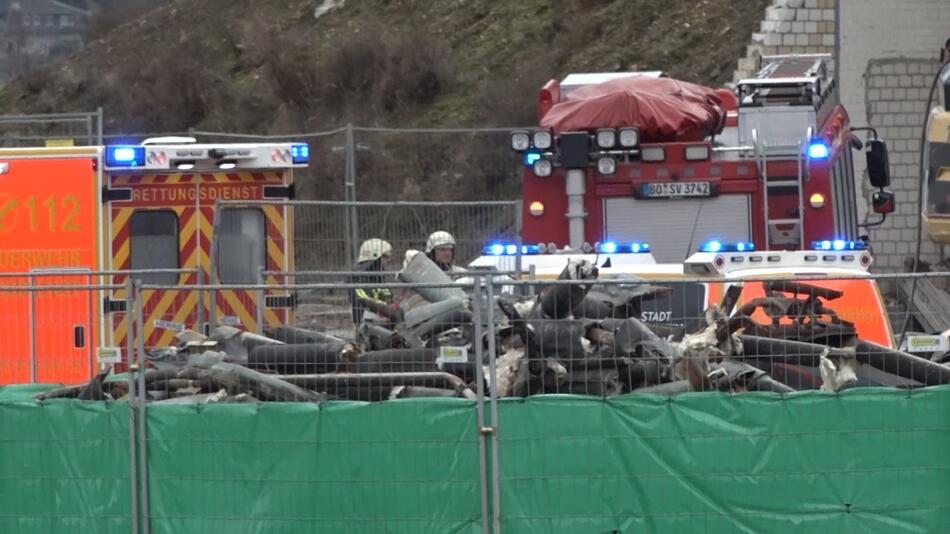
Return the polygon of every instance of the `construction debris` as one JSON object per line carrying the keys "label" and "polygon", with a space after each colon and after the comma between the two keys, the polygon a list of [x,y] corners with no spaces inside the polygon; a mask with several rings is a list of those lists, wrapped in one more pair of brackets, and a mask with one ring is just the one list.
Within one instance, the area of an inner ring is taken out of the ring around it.
{"label": "construction debris", "polygon": [[[135,382],[145,388],[136,397],[164,403],[277,402],[316,402],[328,399],[376,401],[415,397],[455,397],[474,400],[480,385],[486,391],[493,387],[499,396],[524,396],[541,393],[569,393],[604,396],[633,392],[663,394],[697,391],[789,393],[800,389],[819,389],[831,392],[868,385],[908,388],[950,383],[950,366],[859,339],[854,325],[837,317],[825,302],[841,298],[842,292],[799,282],[765,282],[765,295],[740,304],[741,284],[727,288],[720,304],[708,307],[702,320],[689,324],[643,322],[643,304],[671,294],[671,289],[627,276],[599,279],[597,266],[584,260],[569,260],[557,281],[545,285],[536,295],[503,294],[490,302],[484,294],[468,295],[424,254],[415,254],[397,278],[419,285],[394,305],[375,301],[367,303],[367,313],[355,341],[292,326],[269,328],[263,335],[219,325],[207,337],[191,330],[178,333],[176,346],[152,348],[146,355],[148,367]],[[128,381],[103,373],[84,384],[40,393],[36,399],[116,400],[128,397]]]}

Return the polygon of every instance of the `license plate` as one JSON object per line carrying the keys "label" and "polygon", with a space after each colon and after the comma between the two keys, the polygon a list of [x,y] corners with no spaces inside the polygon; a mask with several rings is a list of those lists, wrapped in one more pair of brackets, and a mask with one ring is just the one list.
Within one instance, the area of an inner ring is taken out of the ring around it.
{"label": "license plate", "polygon": [[651,183],[642,184],[642,189],[643,197],[648,198],[694,197],[701,197],[710,196],[710,182],[705,182],[696,181],[694,182]]}

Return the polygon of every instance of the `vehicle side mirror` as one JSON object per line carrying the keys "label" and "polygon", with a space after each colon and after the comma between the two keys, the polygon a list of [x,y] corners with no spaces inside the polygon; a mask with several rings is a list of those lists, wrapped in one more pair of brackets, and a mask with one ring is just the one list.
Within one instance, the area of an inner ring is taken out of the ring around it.
{"label": "vehicle side mirror", "polygon": [[889,170],[889,161],[886,143],[880,139],[869,139],[867,143],[866,157],[869,180],[872,186],[876,188],[881,189],[889,186],[891,182]]}
{"label": "vehicle side mirror", "polygon": [[875,213],[886,215],[895,211],[894,193],[889,191],[879,190],[881,191],[875,191],[872,195],[872,208]]}

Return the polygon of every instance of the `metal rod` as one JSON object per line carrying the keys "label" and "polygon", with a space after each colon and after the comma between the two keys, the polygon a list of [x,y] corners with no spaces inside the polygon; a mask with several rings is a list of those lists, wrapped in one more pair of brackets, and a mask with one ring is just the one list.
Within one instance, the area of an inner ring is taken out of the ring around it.
{"label": "metal rod", "polygon": [[30,356],[30,382],[35,384],[36,380],[36,300],[36,296],[34,275],[30,274],[28,279],[30,291],[29,308],[29,334]]}
{"label": "metal rod", "polygon": [[216,201],[214,207],[212,223],[212,239],[210,248],[208,272],[209,272],[210,291],[209,314],[209,328],[211,328],[217,323],[217,292],[214,286],[218,284],[218,275],[216,267],[216,258],[218,246],[218,237],[221,208],[221,201]]}
{"label": "metal rod", "polygon": [[[85,341],[88,348],[90,373],[94,375],[98,370],[96,366],[95,351],[94,343],[92,342],[95,322],[94,315],[94,289],[88,291],[86,326],[88,331]],[[87,278],[89,286],[93,287],[93,275],[89,274]]]}
{"label": "metal rod", "polygon": [[497,376],[495,356],[494,314],[493,281],[490,276],[485,279],[487,291],[488,321],[490,335],[488,337],[488,353],[490,380],[489,386],[492,434],[492,466],[493,528],[495,534],[501,534],[500,519],[501,515],[499,455],[498,446],[498,434],[499,428],[497,404]]}
{"label": "metal rod", "polygon": [[474,332],[474,357],[476,372],[476,427],[479,455],[479,466],[482,521],[482,531],[487,534],[489,530],[488,485],[487,478],[487,464],[485,436],[481,431],[484,424],[484,379],[483,374],[484,348],[482,342],[483,329],[482,324],[483,317],[481,313],[481,277],[476,277],[474,281],[475,287],[474,293],[475,297],[472,301],[473,316],[475,317]]}
{"label": "metal rod", "polygon": [[476,205],[482,207],[486,206],[497,207],[518,206],[520,201],[516,200],[488,201],[448,201],[444,202],[424,201],[351,201],[317,200],[292,200],[271,199],[267,200],[218,200],[216,204],[233,207],[269,205],[312,206],[322,207],[356,205],[366,207],[455,207]]}
{"label": "metal rod", "polygon": [[103,146],[103,121],[104,117],[103,108],[98,106],[96,113],[97,117],[97,146]]}
{"label": "metal rod", "polygon": [[[141,492],[142,530],[144,534],[149,534],[149,508],[148,485],[147,428],[147,411],[144,380],[145,358],[144,342],[145,332],[143,320],[143,304],[141,298],[135,298],[135,309],[138,334],[137,339],[137,366],[139,370],[138,377],[139,394],[142,396],[138,405],[139,424],[139,439],[141,440],[139,448],[139,459],[141,471]],[[141,289],[139,281],[133,282],[136,297],[140,297]]]}
{"label": "metal rod", "polygon": [[255,332],[258,334],[263,335],[264,326],[263,325],[265,300],[264,277],[263,273],[264,267],[259,265],[257,277],[258,279],[258,284],[262,286],[262,288],[257,290],[257,302],[255,306],[255,315],[256,325]]}
{"label": "metal rod", "polygon": [[136,391],[136,378],[133,370],[134,336],[133,306],[135,305],[132,297],[133,287],[131,278],[127,278],[125,286],[126,296],[126,310],[125,314],[126,328],[126,360],[129,367],[128,376],[128,385],[127,406],[129,418],[129,440],[130,480],[131,487],[130,496],[131,512],[132,534],[137,534],[139,529],[138,490],[136,452],[136,420],[135,413]]}

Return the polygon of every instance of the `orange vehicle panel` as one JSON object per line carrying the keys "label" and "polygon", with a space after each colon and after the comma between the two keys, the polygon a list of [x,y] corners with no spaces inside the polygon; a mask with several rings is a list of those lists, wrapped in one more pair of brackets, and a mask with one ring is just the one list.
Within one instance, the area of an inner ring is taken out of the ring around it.
{"label": "orange vehicle panel", "polygon": [[[810,285],[841,291],[844,296],[833,300],[822,300],[825,305],[836,313],[841,320],[854,323],[859,338],[893,348],[892,334],[882,297],[874,281],[865,279],[836,280],[807,279],[802,281]],[[740,304],[765,295],[763,282],[746,282],[740,297]],[[762,324],[769,324],[771,320],[760,309],[755,312],[753,319]]]}
{"label": "orange vehicle panel", "polygon": [[[39,274],[45,271],[95,270],[97,263],[97,222],[98,190],[95,159],[86,157],[68,158],[0,159],[0,273],[25,273],[22,277],[4,280],[3,286],[28,286],[31,282],[26,273],[34,272],[33,286],[90,284],[90,276],[60,274],[53,276]],[[0,300],[0,383],[15,383],[31,381],[77,383],[90,379],[94,366],[92,355],[96,342],[93,318],[97,312],[96,300],[89,290],[57,290],[36,292],[4,292]]]}

